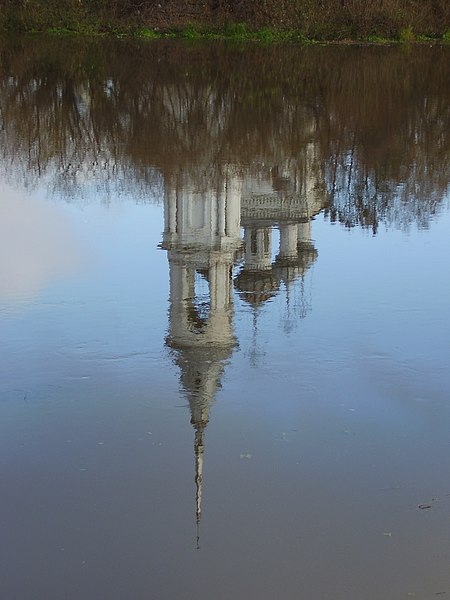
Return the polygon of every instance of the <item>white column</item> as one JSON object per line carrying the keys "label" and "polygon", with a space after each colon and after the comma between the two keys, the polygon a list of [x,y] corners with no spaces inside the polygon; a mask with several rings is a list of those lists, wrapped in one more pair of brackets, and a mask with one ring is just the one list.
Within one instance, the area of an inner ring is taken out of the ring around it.
{"label": "white column", "polygon": [[241,183],[235,179],[237,178],[228,178],[226,182],[226,232],[227,236],[238,239],[240,236],[240,222],[241,200]]}
{"label": "white column", "polygon": [[296,224],[284,224],[280,226],[280,257],[284,258],[295,257],[297,254],[297,232],[298,232]]}
{"label": "white column", "polygon": [[217,233],[220,238],[224,237],[226,234],[226,204],[227,206],[225,191],[224,189],[220,189],[218,193],[217,199],[218,211],[218,226]]}
{"label": "white column", "polygon": [[167,188],[164,198],[164,203],[165,211],[164,215],[165,221],[165,230],[171,233],[176,233],[176,225],[177,209],[176,194],[173,188]]}
{"label": "white column", "polygon": [[298,242],[310,242],[311,240],[311,221],[306,221],[308,222],[300,223],[297,225],[298,231]]}

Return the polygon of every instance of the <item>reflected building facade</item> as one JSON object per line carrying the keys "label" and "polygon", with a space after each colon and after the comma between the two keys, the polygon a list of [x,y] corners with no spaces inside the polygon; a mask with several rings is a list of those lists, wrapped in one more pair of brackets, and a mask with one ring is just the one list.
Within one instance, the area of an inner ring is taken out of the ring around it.
{"label": "reflected building facade", "polygon": [[[201,513],[205,430],[209,420],[209,413],[226,366],[237,344],[233,323],[234,309],[234,291],[256,311],[260,305],[279,292],[283,284],[287,292],[293,282],[304,275],[318,255],[311,239],[311,219],[326,206],[326,192],[318,161],[312,145],[306,147],[300,162],[291,161],[282,167],[262,168],[255,178],[255,172],[245,173],[231,166],[208,169],[192,167],[165,175],[164,205],[164,232],[161,247],[167,251],[169,267],[169,322],[166,342],[179,369],[181,386],[188,400],[195,437],[196,523],[199,528]],[[279,247],[276,253],[272,249],[274,229],[279,229]],[[197,530],[197,547],[200,536]]]}

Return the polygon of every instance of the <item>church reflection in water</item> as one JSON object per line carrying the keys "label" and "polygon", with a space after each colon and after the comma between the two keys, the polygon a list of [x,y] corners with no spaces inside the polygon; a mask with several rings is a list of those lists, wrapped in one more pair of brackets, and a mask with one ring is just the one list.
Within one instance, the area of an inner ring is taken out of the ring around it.
{"label": "church reflection in water", "polygon": [[[170,275],[170,300],[168,333],[166,342],[181,373],[181,386],[189,402],[192,424],[195,430],[195,468],[197,543],[198,547],[201,511],[205,429],[208,423],[210,408],[220,384],[225,367],[237,343],[233,326],[233,293],[235,288],[241,298],[256,310],[277,293],[283,285],[287,291],[294,281],[302,277],[318,256],[311,238],[311,219],[326,206],[325,186],[319,162],[312,144],[304,149],[301,161],[290,161],[285,165],[270,168],[264,167],[248,172],[229,166],[211,169],[192,167],[165,175],[163,250],[167,250]],[[274,230],[278,230],[279,246],[277,254],[272,250]]]}

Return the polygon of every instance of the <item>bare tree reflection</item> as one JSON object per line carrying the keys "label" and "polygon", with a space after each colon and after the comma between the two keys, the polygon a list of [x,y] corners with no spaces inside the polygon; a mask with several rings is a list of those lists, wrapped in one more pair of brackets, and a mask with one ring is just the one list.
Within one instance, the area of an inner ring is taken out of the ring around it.
{"label": "bare tree reflection", "polygon": [[[316,159],[324,169],[326,186],[331,198],[328,217],[349,226],[362,225],[376,232],[381,222],[406,229],[413,223],[426,228],[448,191],[450,121],[448,65],[448,49],[439,47],[408,51],[401,48],[298,48],[294,46],[264,48],[256,46],[194,45],[164,41],[152,44],[36,38],[25,40],[15,38],[14,42],[4,39],[0,42],[0,141],[4,170],[9,178],[31,185],[43,180],[58,193],[75,201],[84,195],[108,200],[112,193],[128,193],[143,201],[160,197],[165,177],[193,165],[207,169],[223,164],[259,179],[270,165],[284,165],[289,161],[298,161],[303,147],[312,141],[318,148]],[[281,175],[276,182],[280,189],[286,184]]]}

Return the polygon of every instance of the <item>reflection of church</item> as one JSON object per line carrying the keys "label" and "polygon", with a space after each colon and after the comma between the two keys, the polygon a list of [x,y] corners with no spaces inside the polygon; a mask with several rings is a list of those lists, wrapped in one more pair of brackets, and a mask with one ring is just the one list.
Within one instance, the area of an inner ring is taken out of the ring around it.
{"label": "reflection of church", "polygon": [[[287,290],[292,282],[303,275],[318,255],[310,238],[311,218],[325,206],[325,194],[319,177],[314,174],[314,165],[312,161],[301,169],[298,165],[266,170],[263,177],[249,177],[228,167],[210,172],[197,168],[166,176],[164,203],[164,234],[162,246],[168,253],[170,280],[170,301],[167,343],[181,372],[181,385],[189,401],[191,422],[195,429],[196,497],[196,519],[199,526],[201,513],[202,479],[205,429],[209,418],[209,410],[221,381],[226,362],[231,357],[236,341],[233,328],[233,267],[240,262],[240,269],[234,280],[234,285],[243,299],[255,308],[277,293],[283,284]],[[279,246],[277,254],[272,251],[274,229],[279,230]],[[244,232],[242,241],[241,226]]]}

